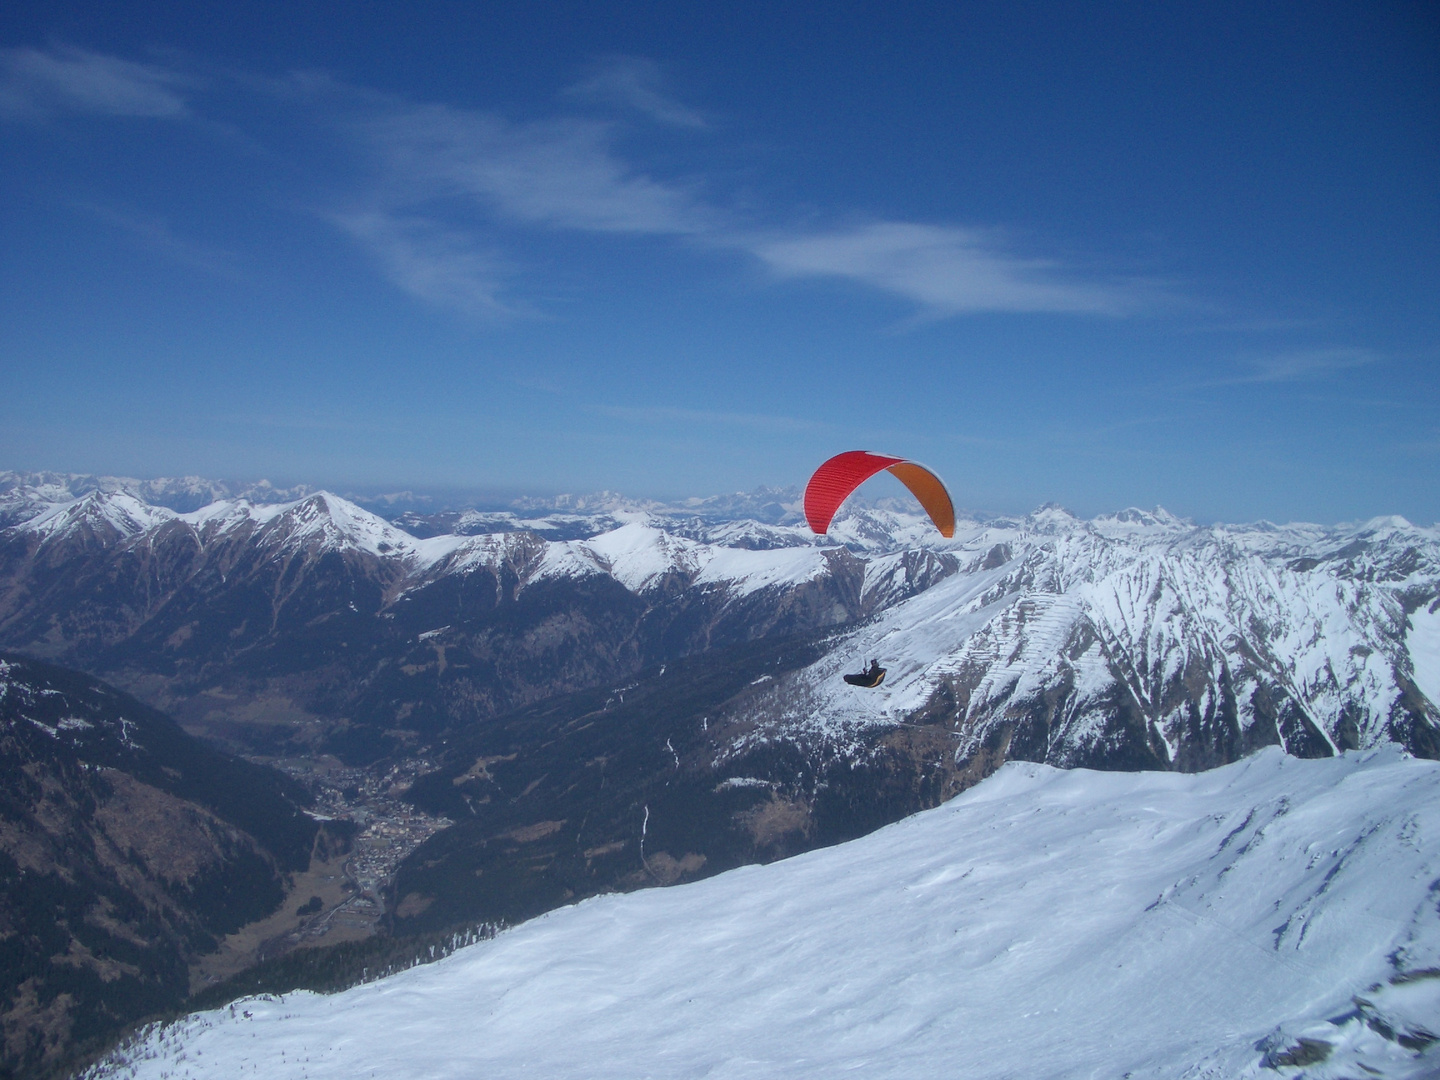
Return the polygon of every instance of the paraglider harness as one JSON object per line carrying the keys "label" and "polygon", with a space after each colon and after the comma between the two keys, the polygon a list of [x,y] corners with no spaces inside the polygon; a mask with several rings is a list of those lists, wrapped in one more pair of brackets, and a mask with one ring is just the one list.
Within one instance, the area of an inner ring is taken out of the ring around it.
{"label": "paraglider harness", "polygon": [[879,686],[885,677],[887,669],[880,667],[878,660],[873,658],[868,669],[857,674],[847,674],[843,676],[846,683],[857,686],[868,688],[874,688]]}

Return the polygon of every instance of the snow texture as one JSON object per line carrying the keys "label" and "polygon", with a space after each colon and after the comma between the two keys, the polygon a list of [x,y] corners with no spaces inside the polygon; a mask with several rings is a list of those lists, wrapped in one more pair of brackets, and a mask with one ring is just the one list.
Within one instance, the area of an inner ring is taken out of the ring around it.
{"label": "snow texture", "polygon": [[1435,603],[1431,610],[1421,609],[1410,614],[1410,629],[1405,639],[1413,666],[1414,680],[1420,691],[1432,702],[1440,702],[1440,603]]}
{"label": "snow texture", "polygon": [[149,1031],[90,1073],[95,1078],[443,1078],[826,1077],[1088,1078],[1423,1077],[1440,1072],[1440,766],[1391,749],[1300,761],[1273,749],[1208,773],[1101,773],[1014,762],[949,803],[847,844],[673,888],[596,898],[532,921],[431,965],[329,997],[305,993],[246,1001]]}

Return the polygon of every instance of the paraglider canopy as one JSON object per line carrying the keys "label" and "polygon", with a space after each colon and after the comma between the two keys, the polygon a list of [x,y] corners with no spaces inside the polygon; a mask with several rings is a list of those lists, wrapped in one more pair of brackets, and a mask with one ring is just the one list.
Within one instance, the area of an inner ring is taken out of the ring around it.
{"label": "paraglider canopy", "polygon": [[955,514],[952,500],[940,479],[927,468],[909,460],[863,451],[848,451],[830,458],[819,467],[807,483],[804,499],[805,515],[812,530],[818,534],[825,534],[841,504],[862,483],[880,471],[888,471],[903,483],[917,498],[943,536],[954,537]]}

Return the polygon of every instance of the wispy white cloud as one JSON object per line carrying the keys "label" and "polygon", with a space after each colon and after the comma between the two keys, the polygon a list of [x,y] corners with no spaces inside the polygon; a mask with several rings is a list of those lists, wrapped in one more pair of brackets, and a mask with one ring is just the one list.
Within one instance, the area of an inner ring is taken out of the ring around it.
{"label": "wispy white cloud", "polygon": [[379,170],[374,200],[416,218],[442,214],[441,205],[459,203],[503,223],[598,233],[686,237],[707,248],[746,251],[782,277],[840,277],[908,299],[933,318],[980,312],[1050,312],[1101,315],[1126,315],[1144,304],[1139,287],[1088,281],[1054,261],[1021,258],[1006,251],[997,232],[899,222],[883,222],[828,232],[774,230],[760,234],[743,228],[737,216],[698,196],[697,187],[657,179],[630,165],[614,148],[610,125],[572,118],[517,125],[492,115],[440,106],[411,106],[394,103],[351,122]]}
{"label": "wispy white cloud", "polygon": [[1245,381],[1254,382],[1286,382],[1308,380],[1326,377],[1335,373],[1369,365],[1377,362],[1380,358],[1370,350],[1345,347],[1333,347],[1289,352],[1252,360],[1254,371]]}
{"label": "wispy white cloud", "polygon": [[142,246],[178,264],[234,281],[242,278],[236,257],[233,253],[192,241],[176,233],[163,217],[143,214],[85,202],[76,202],[75,207],[129,236]]}
{"label": "wispy white cloud", "polygon": [[[1022,258],[1006,251],[997,232],[900,222],[882,222],[827,232],[775,230],[760,234],[744,228],[736,215],[699,196],[698,186],[658,179],[629,164],[615,148],[611,125],[573,117],[519,125],[490,114],[436,105],[418,106],[393,101],[378,106],[368,97],[351,124],[379,168],[378,200],[414,216],[436,214],[439,201],[457,199],[506,223],[603,233],[683,236],[707,247],[748,252],[782,277],[838,277],[898,295],[939,317],[978,312],[1045,312],[1122,315],[1143,305],[1138,286],[1088,281],[1054,261]],[[615,63],[600,78],[627,87],[651,71],[636,60]]]}
{"label": "wispy white cloud", "polygon": [[[996,312],[1122,316],[1151,305],[1156,297],[1140,283],[1109,279],[1054,260],[1019,255],[1000,231],[899,221],[878,221],[840,228],[755,228],[754,218],[704,194],[707,183],[659,176],[620,151],[614,124],[574,115],[520,123],[490,112],[415,102],[343,83],[325,75],[299,74],[278,80],[227,76],[235,89],[288,96],[298,115],[341,137],[341,145],[362,164],[359,184],[324,215],[371,253],[392,283],[427,302],[477,315],[515,315],[523,306],[501,299],[516,268],[497,254],[502,228],[677,238],[714,251],[744,251],[780,278],[839,279],[906,299],[927,319]],[[187,79],[178,72],[78,49],[0,51],[0,114],[27,118],[82,111],[138,116],[188,117]],[[704,118],[666,93],[657,66],[644,58],[617,56],[602,61],[594,73],[563,96],[623,104],[661,123],[703,129]],[[158,223],[111,222],[198,266],[207,261]]]}
{"label": "wispy white cloud", "polygon": [[1037,312],[1120,315],[1134,311],[1143,302],[1137,286],[1087,282],[1055,261],[1022,258],[1005,251],[996,233],[956,227],[897,222],[877,222],[837,231],[736,238],[781,277],[827,277],[845,279],[903,297],[937,316],[985,312]]}
{"label": "wispy white cloud", "polygon": [[613,151],[608,124],[569,118],[524,124],[511,123],[494,115],[437,105],[411,106],[397,104],[356,119],[352,125],[381,171],[381,196],[405,204],[443,197],[464,199],[511,222],[596,232],[654,234],[687,234],[705,230],[714,213],[680,186],[659,181],[630,166]]}
{"label": "wispy white cloud", "polygon": [[501,301],[513,268],[495,253],[495,241],[484,239],[499,226],[614,234],[679,236],[704,233],[716,215],[684,189],[655,179],[630,166],[614,152],[607,124],[570,118],[521,124],[491,114],[436,105],[419,105],[357,93],[339,124],[369,166],[370,186],[360,197],[366,211],[333,215],[335,222],[376,256],[394,284],[426,301],[473,315],[496,317],[523,314],[523,305]]}
{"label": "wispy white cloud", "polygon": [[501,300],[513,267],[495,253],[497,229],[521,227],[618,235],[699,236],[714,228],[720,215],[685,187],[651,177],[616,154],[610,124],[575,117],[517,124],[495,114],[440,105],[419,105],[321,80],[293,84],[311,95],[366,163],[367,187],[356,199],[365,211],[334,214],[332,219],[377,257],[392,283],[431,303],[473,315],[510,316],[524,313],[525,306]]}
{"label": "wispy white cloud", "polygon": [[1244,360],[1241,365],[1243,370],[1236,374],[1207,380],[1200,385],[1207,387],[1254,384],[1272,384],[1319,381],[1342,372],[1378,363],[1381,358],[1371,350],[1351,347],[1325,347],[1305,350],[1288,351]]}
{"label": "wispy white cloud", "polygon": [[700,129],[707,126],[703,115],[665,92],[663,78],[657,64],[643,57],[612,55],[601,60],[593,75],[563,92],[565,97],[617,105],[637,111],[662,124],[681,128]]}
{"label": "wispy white cloud", "polygon": [[25,48],[0,50],[0,117],[38,121],[63,114],[100,114],[120,116],[175,118],[187,116],[190,109],[181,93],[191,81],[174,71],[64,45],[48,50]]}
{"label": "wispy white cloud", "polygon": [[387,278],[400,289],[427,302],[475,316],[500,317],[519,314],[524,309],[500,299],[510,269],[500,257],[479,248],[469,233],[450,229],[425,218],[403,216],[383,209],[334,214],[330,219],[375,256]]}

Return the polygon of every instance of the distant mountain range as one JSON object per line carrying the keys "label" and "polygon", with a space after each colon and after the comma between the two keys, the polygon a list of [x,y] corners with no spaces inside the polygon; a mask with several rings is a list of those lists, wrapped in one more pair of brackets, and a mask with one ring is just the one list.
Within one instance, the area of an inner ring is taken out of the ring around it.
{"label": "distant mountain range", "polygon": [[[335,755],[355,765],[422,757],[436,764],[407,797],[457,824],[431,837],[398,871],[388,920],[395,930],[434,929],[462,919],[520,918],[590,892],[678,881],[844,839],[950,797],[1012,759],[1108,769],[1206,769],[1274,744],[1305,758],[1395,743],[1422,758],[1440,755],[1440,532],[1391,517],[1348,526],[1197,526],[1164,513],[1130,510],[1084,522],[1053,506],[1022,517],[961,521],[952,541],[902,506],[851,506],[823,539],[800,524],[793,492],[664,506],[605,496],[529,508],[427,511],[392,506],[389,520],[328,492],[266,502],[231,496],[184,511],[155,503],[133,482],[33,483],[12,475],[0,498],[10,524],[0,532],[0,644],[102,675],[176,716],[187,728],[259,757]],[[875,656],[889,671],[879,690],[850,688],[839,677]],[[184,481],[200,494],[225,486]]]}
{"label": "distant mountain range", "polygon": [[[490,916],[518,917],[606,887],[682,879],[855,836],[962,791],[1011,758],[1101,769],[1199,770],[1237,760],[1266,745],[1306,758],[1397,743],[1420,757],[1440,757],[1440,545],[1436,533],[1393,518],[1335,530],[1304,526],[1201,529],[1160,513],[1129,512],[1084,523],[1052,507],[1018,521],[970,523],[951,545],[930,540],[887,551],[884,540],[902,529],[869,512],[844,523],[863,568],[857,591],[871,611],[784,642],[764,638],[744,653],[713,649],[678,665],[652,667],[620,688],[559,697],[455,735],[441,752],[442,769],[414,785],[412,799],[458,822],[410,856],[396,880],[395,926],[439,926],[477,907]],[[889,667],[879,690],[856,690],[839,677],[873,656]]]}
{"label": "distant mountain range", "polygon": [[[468,491],[371,491],[341,493],[345,499],[388,518],[407,517],[409,530],[457,531],[443,526],[469,512],[510,512],[523,518],[557,512],[595,516],[610,509],[674,511],[705,517],[745,517],[771,523],[800,521],[800,489],[761,489],[755,491],[688,499],[678,504],[629,499],[613,492],[545,496],[492,494],[484,497]],[[144,479],[108,475],[0,470],[0,527],[26,519],[39,508],[82,497],[96,491],[129,494],[148,503],[184,514],[218,501],[243,500],[260,506],[294,501],[321,490],[311,485],[275,486],[268,481],[238,482],[192,476]]]}

